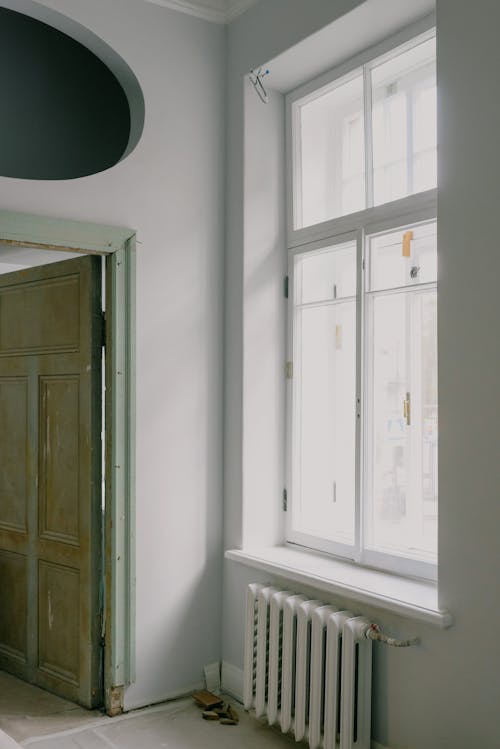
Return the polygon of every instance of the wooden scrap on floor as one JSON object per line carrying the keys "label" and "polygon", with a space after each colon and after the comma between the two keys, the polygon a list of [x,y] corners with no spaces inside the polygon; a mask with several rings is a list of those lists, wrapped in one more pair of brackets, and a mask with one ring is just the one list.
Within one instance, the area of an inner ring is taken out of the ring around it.
{"label": "wooden scrap on floor", "polygon": [[223,701],[217,696],[206,690],[193,693],[193,697],[197,704],[203,708],[202,714],[203,720],[214,721],[218,721],[223,725],[237,725],[239,722],[239,716],[237,710],[228,703],[224,705]]}
{"label": "wooden scrap on floor", "polygon": [[220,716],[219,716],[218,712],[217,712],[210,710],[203,710],[202,715],[203,719],[208,720],[219,720]]}
{"label": "wooden scrap on floor", "polygon": [[201,690],[193,693],[193,698],[197,704],[206,710],[210,710],[215,707],[219,707],[223,705],[223,700],[218,696],[206,690]]}

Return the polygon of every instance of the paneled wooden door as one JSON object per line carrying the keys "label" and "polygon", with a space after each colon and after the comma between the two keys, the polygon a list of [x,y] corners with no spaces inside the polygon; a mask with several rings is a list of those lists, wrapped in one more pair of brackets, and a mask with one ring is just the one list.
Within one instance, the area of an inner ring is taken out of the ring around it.
{"label": "paneled wooden door", "polygon": [[102,516],[101,501],[101,368],[102,334],[101,293],[101,257],[88,256],[0,276],[0,667],[28,681],[89,708],[102,704],[101,633]]}

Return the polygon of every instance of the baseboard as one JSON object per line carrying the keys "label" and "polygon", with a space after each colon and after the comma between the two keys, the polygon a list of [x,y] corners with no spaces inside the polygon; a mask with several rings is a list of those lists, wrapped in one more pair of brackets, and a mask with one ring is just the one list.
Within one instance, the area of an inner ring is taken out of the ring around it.
{"label": "baseboard", "polygon": [[240,702],[243,702],[243,670],[223,660],[221,671],[221,685],[222,691],[233,697]]}
{"label": "baseboard", "polygon": [[205,681],[199,681],[197,683],[169,692],[152,697],[146,697],[142,699],[127,701],[127,694],[125,691],[124,706],[124,712],[127,713],[134,710],[141,709],[189,696],[195,691],[200,690],[205,688]]}

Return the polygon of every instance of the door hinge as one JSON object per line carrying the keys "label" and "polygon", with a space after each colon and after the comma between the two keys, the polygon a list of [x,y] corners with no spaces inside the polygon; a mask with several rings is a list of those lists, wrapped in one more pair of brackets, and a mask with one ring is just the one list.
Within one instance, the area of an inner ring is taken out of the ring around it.
{"label": "door hinge", "polygon": [[289,297],[289,277],[288,275],[284,277],[284,285],[283,289],[284,291],[284,295],[285,299],[288,299]]}
{"label": "door hinge", "polygon": [[287,512],[287,491],[285,488],[283,491],[283,511],[286,512]]}
{"label": "door hinge", "polygon": [[293,362],[291,361],[287,361],[285,367],[285,371],[286,379],[292,379],[293,377]]}

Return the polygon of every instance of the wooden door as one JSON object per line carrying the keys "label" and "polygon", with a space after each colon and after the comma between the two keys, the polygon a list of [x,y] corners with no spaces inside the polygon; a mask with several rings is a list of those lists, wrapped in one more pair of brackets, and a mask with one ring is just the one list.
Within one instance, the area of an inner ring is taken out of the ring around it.
{"label": "wooden door", "polygon": [[101,356],[102,334],[101,293],[101,258],[88,256],[0,276],[0,667],[32,683],[89,708],[102,704],[100,587],[101,575]]}

